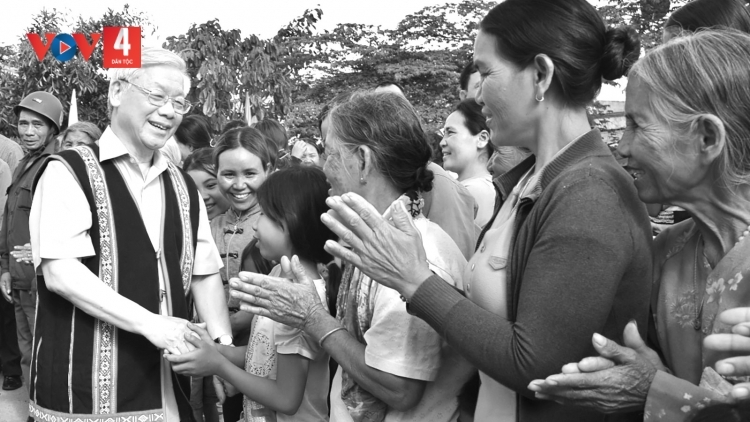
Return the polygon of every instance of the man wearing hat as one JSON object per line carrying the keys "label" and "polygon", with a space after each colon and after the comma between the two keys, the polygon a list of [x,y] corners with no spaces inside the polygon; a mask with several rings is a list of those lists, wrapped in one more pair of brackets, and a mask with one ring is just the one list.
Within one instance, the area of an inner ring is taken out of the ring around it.
{"label": "man wearing hat", "polygon": [[[13,175],[0,229],[0,289],[5,300],[14,304],[16,317],[18,341],[22,356],[22,364],[29,365],[31,361],[33,334],[35,319],[36,291],[34,266],[10,257],[12,252],[30,242],[29,221],[29,214],[32,201],[31,190],[33,180],[44,159],[55,152],[55,137],[60,132],[63,116],[63,108],[61,102],[54,96],[46,92],[39,91],[27,95],[14,110],[18,118],[18,131],[22,144],[28,152],[19,163]],[[21,386],[20,377],[6,377],[2,389],[15,389]]]}

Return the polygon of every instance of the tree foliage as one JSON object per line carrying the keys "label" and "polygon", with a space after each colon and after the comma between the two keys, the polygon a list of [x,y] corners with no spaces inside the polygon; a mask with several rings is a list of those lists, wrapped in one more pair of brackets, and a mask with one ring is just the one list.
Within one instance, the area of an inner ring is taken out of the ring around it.
{"label": "tree foliage", "polygon": [[688,2],[688,0],[609,0],[597,9],[608,26],[632,25],[640,34],[642,48],[647,51],[661,44],[662,33],[664,25],[670,13]]}
{"label": "tree foliage", "polygon": [[[193,87],[187,98],[200,107],[200,111],[211,119],[214,129],[219,129],[227,120],[244,118],[247,114],[262,119],[267,112],[278,118],[283,118],[292,100],[293,85],[290,77],[308,64],[310,59],[306,51],[307,46],[297,43],[298,38],[312,35],[312,28],[323,13],[320,9],[309,11],[280,30],[275,39],[263,40],[252,34],[242,39],[239,29],[223,30],[217,19],[198,25],[193,24],[185,34],[168,38],[164,48],[177,52],[186,60]],[[252,109],[249,114],[246,109],[246,99]]]}
{"label": "tree foliage", "polygon": [[287,122],[293,132],[306,136],[315,136],[317,132],[317,113],[321,106],[340,92],[373,88],[379,81],[393,80],[405,87],[407,96],[431,130],[441,126],[457,100],[459,72],[470,59],[473,43],[481,18],[497,3],[474,0],[463,0],[459,2],[427,7],[404,18],[395,29],[358,24],[339,24],[332,30],[312,35],[303,42],[317,53],[317,60],[312,60],[307,70],[316,76],[314,80],[299,85],[292,111],[288,116]]}
{"label": "tree foliage", "polygon": [[[258,119],[269,116],[282,120],[292,133],[307,136],[317,136],[317,113],[324,104],[340,92],[373,88],[379,81],[392,80],[405,86],[407,95],[431,131],[440,127],[458,99],[458,79],[461,68],[471,59],[473,43],[480,21],[496,3],[476,0],[461,1],[426,7],[403,18],[395,29],[343,22],[330,31],[315,31],[324,11],[318,8],[308,10],[282,28],[271,39],[263,39],[251,34],[243,37],[239,30],[222,28],[218,19],[192,25],[185,34],[169,37],[163,46],[180,54],[186,59],[192,83],[189,99],[196,104],[193,112],[209,116],[215,129],[219,129],[226,121],[251,115]],[[102,64],[101,48],[96,49],[88,63],[79,57],[62,64],[49,55],[39,63],[25,36],[21,36],[17,45],[0,47],[0,132],[15,136],[12,108],[27,94],[36,90],[46,90],[59,97],[67,110],[72,88],[78,91],[80,118],[104,127],[107,123],[107,98],[108,84]],[[607,26],[634,25],[641,35],[644,48],[649,49],[659,44],[664,22],[670,11],[688,0],[607,0],[597,7]],[[99,19],[73,19],[57,10],[43,10],[36,16],[26,32],[99,32],[103,26],[152,26],[142,14],[133,12],[127,5],[120,11],[110,10]],[[252,110],[246,111],[246,100]]]}

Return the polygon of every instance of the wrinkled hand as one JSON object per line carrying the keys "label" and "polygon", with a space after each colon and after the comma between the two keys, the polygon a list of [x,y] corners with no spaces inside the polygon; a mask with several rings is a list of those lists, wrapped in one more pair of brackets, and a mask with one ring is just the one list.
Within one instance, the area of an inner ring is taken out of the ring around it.
{"label": "wrinkled hand", "polygon": [[429,269],[421,237],[402,201],[396,200],[384,217],[369,203],[359,195],[352,193],[347,193],[339,197],[329,197],[326,202],[332,210],[322,216],[321,220],[342,240],[352,247],[352,251],[333,241],[326,241],[325,249],[333,255],[349,262],[373,279],[386,286],[396,290],[409,300],[422,282],[432,275]]}
{"label": "wrinkled hand", "polygon": [[267,317],[294,328],[304,329],[315,322],[316,316],[319,312],[327,314],[315,287],[312,281],[307,275],[297,256],[293,256],[291,261],[286,257],[281,258],[282,275],[291,276],[291,279],[246,272],[240,272],[238,278],[231,278],[230,283],[232,288],[231,295],[241,301],[240,308],[244,311]]}
{"label": "wrinkled hand", "polygon": [[188,323],[189,332],[184,335],[185,341],[193,346],[193,350],[179,355],[171,354],[165,354],[164,358],[172,364],[172,368],[175,372],[186,375],[200,377],[210,376],[216,374],[225,359],[221,354],[205,328],[197,324]]}
{"label": "wrinkled hand", "polygon": [[666,370],[655,352],[646,346],[639,334],[635,322],[626,325],[624,333],[624,347],[598,334],[593,335],[593,346],[601,356],[586,358],[577,363],[566,364],[563,368],[563,373],[550,376],[543,380],[533,380],[527,388],[536,393],[536,398],[552,400],[562,404],[581,406],[594,409],[604,413],[613,413],[643,410],[650,386],[658,370]]}
{"label": "wrinkled hand", "polygon": [[[715,367],[718,374],[725,376],[750,376],[750,307],[728,309],[719,315],[720,321],[732,326],[731,333],[713,334],[706,337],[703,344],[707,349],[739,355],[717,361]],[[750,397],[750,383],[741,383],[734,386],[731,395],[738,399],[746,399]]]}
{"label": "wrinkled hand", "polygon": [[29,265],[33,265],[33,259],[31,247],[31,243],[27,243],[21,246],[19,245],[14,246],[14,251],[11,251],[10,254],[17,262],[22,263]]}
{"label": "wrinkled hand", "polygon": [[190,343],[186,342],[186,334],[192,335],[192,331],[188,327],[189,321],[171,316],[154,315],[155,318],[148,324],[146,331],[143,335],[153,344],[159,349],[163,349],[172,354],[178,355],[184,353],[194,350],[194,346]]}
{"label": "wrinkled hand", "polygon": [[13,303],[12,292],[12,286],[11,275],[8,271],[0,276],[0,290],[2,291],[2,295],[5,300],[10,303]]}

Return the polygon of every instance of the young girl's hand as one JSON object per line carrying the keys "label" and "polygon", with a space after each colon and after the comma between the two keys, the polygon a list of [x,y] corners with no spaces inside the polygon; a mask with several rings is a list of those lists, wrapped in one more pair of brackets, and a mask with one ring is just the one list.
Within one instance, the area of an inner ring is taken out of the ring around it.
{"label": "young girl's hand", "polygon": [[181,374],[193,376],[207,376],[216,374],[223,361],[225,358],[220,354],[205,328],[196,324],[188,323],[188,326],[193,332],[185,334],[185,340],[196,348],[191,352],[179,355],[169,354],[163,355],[172,365],[174,371]]}

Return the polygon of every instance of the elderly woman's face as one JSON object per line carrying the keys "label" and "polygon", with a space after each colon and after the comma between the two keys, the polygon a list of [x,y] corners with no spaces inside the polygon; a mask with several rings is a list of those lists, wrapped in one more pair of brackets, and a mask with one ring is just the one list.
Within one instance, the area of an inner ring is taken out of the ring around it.
{"label": "elderly woman's face", "polygon": [[344,146],[335,135],[329,132],[325,145],[326,153],[326,160],[323,166],[323,170],[331,187],[328,193],[332,196],[337,196],[349,192],[353,192],[357,193],[361,186],[359,172],[361,161]]}
{"label": "elderly woman's face", "polygon": [[629,79],[626,91],[626,128],[618,147],[618,152],[628,159],[626,169],[633,178],[641,200],[646,203],[659,203],[666,204],[681,198],[700,181],[701,177],[695,169],[699,167],[698,154],[692,142],[660,119],[658,115],[652,110],[649,101],[650,90],[635,76]]}

